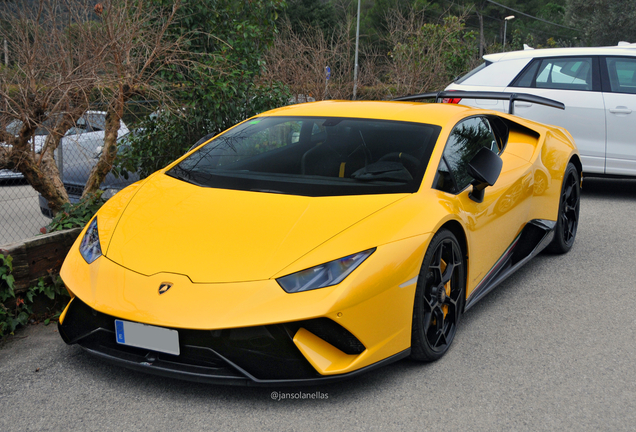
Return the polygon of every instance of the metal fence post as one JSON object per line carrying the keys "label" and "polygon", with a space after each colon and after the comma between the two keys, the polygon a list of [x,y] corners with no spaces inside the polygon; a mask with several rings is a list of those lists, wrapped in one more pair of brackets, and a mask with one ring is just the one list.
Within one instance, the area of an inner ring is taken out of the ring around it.
{"label": "metal fence post", "polygon": [[63,183],[64,179],[63,158],[63,147],[62,142],[61,140],[56,150],[57,154],[57,163],[60,179]]}

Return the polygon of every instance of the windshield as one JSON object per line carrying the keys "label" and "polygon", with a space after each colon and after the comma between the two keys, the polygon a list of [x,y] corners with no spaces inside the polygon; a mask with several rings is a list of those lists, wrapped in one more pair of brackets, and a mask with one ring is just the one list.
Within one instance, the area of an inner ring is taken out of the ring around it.
{"label": "windshield", "polygon": [[302,117],[262,117],[245,122],[210,142],[166,173],[171,176],[200,186],[310,196],[327,196],[414,192],[418,190],[441,127],[434,125],[369,119]]}

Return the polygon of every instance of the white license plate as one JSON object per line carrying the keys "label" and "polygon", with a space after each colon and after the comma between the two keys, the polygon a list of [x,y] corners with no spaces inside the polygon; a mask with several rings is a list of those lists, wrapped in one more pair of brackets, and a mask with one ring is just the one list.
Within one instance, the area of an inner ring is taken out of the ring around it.
{"label": "white license plate", "polygon": [[115,320],[116,338],[117,343],[130,346],[176,355],[180,355],[179,336],[176,330],[120,320]]}

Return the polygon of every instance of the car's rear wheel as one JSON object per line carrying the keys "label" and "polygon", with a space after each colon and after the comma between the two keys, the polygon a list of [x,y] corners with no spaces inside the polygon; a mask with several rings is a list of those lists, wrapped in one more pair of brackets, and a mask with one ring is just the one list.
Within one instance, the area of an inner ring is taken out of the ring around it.
{"label": "car's rear wheel", "polygon": [[546,249],[547,252],[561,254],[568,252],[572,247],[577,233],[580,207],[580,183],[579,174],[575,166],[571,163],[569,163],[565,172],[560,199],[559,212],[554,234],[554,238]]}
{"label": "car's rear wheel", "polygon": [[448,350],[455,336],[465,300],[465,264],[460,246],[456,238],[450,231],[443,229],[434,236],[425,255],[417,284],[413,316],[411,356],[414,360],[425,361],[433,361],[442,357]]}

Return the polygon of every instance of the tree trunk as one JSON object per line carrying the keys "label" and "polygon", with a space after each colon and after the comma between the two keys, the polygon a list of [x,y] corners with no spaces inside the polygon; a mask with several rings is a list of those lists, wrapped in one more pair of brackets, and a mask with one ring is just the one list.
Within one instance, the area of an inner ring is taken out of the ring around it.
{"label": "tree trunk", "polygon": [[47,199],[49,207],[55,215],[64,204],[69,202],[68,196],[60,179],[58,170],[52,153],[59,143],[61,137],[58,131],[56,140],[50,134],[42,154],[36,154],[31,145],[35,130],[35,123],[29,125],[25,123],[18,136],[7,140],[11,145],[10,150],[4,152],[0,164],[10,169],[17,169],[22,173],[30,185],[39,193]]}
{"label": "tree trunk", "polygon": [[53,149],[48,149],[44,154],[40,163],[38,163],[39,155],[35,155],[35,157],[31,154],[26,158],[21,158],[20,162],[16,166],[23,174],[30,185],[47,200],[48,205],[53,214],[57,214],[64,204],[69,202],[68,195],[60,178],[58,168],[53,156]]}
{"label": "tree trunk", "polygon": [[106,125],[104,143],[103,149],[98,161],[91,171],[83,192],[82,198],[96,191],[104,180],[107,175],[111,170],[118,150],[117,145],[118,132],[120,127],[120,122],[123,115],[124,103],[123,96],[121,96],[114,102],[114,106],[110,106],[107,111],[106,120]]}

